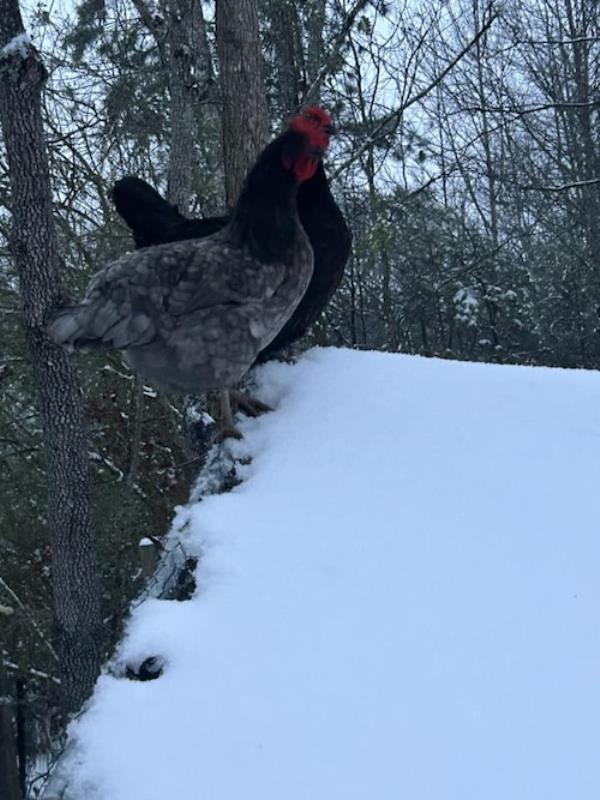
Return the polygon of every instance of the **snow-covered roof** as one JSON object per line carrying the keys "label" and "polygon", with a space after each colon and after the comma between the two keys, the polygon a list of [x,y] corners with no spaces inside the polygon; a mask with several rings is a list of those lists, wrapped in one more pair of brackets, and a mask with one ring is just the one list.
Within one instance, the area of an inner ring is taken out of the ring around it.
{"label": "snow-covered roof", "polygon": [[596,800],[600,793],[600,535],[600,375],[590,372],[493,366],[339,350],[315,350],[295,365],[268,364],[260,373],[261,398],[277,407],[274,413],[242,423],[246,440],[235,447],[252,462],[238,468],[243,481],[231,493],[213,496],[180,510],[173,526],[188,552],[199,556],[196,596],[186,602],[148,600],[135,609],[118,658],[134,664],[156,655],[165,666],[160,678],[142,683],[104,674],[89,709],[71,726],[71,751],[65,766],[72,797],[93,800],[400,800],[565,800]]}

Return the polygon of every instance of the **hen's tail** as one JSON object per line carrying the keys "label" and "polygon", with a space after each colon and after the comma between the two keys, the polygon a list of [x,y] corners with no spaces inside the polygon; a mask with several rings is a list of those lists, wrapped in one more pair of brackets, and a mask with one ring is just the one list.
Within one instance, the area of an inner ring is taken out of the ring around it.
{"label": "hen's tail", "polygon": [[90,306],[68,306],[53,314],[47,326],[47,333],[53,341],[71,351],[79,347],[90,346],[98,346],[102,343],[101,338],[93,335],[93,321],[90,317]]}
{"label": "hen's tail", "polygon": [[202,238],[217,232],[228,223],[228,217],[217,217],[202,219],[189,219],[180,214],[177,208],[166,201],[156,190],[143,180],[132,176],[127,176],[116,183],[111,191],[117,211],[132,231],[136,247],[144,247],[194,238]]}
{"label": "hen's tail", "polygon": [[153,339],[155,330],[151,319],[144,313],[131,313],[131,309],[118,304],[108,297],[100,300],[63,308],[53,314],[47,326],[48,334],[53,341],[71,351],[81,348],[94,348],[106,346],[117,349],[121,349],[146,344]]}

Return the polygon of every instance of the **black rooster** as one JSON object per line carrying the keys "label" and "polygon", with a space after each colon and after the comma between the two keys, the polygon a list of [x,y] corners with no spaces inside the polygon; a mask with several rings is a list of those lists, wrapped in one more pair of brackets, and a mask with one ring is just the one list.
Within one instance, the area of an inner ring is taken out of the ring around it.
{"label": "black rooster", "polygon": [[306,292],[313,270],[313,251],[298,218],[296,200],[298,185],[313,176],[328,145],[331,128],[329,117],[319,108],[292,118],[287,131],[265,149],[248,175],[229,223],[210,236],[144,248],[119,258],[93,277],[81,304],[56,311],[48,326],[49,335],[58,343],[70,348],[103,345],[123,350],[129,363],[150,381],[167,390],[188,394],[231,387],[239,382],[259,354],[280,331]]}
{"label": "black rooster", "polygon": [[[323,166],[320,161],[314,176],[300,185],[297,198],[299,219],[310,241],[314,254],[314,271],[307,289],[300,303],[279,333],[258,355],[257,360],[261,362],[300,339],[318,318],[340,283],[351,250],[351,234],[346,222],[331,193]],[[135,177],[128,176],[118,181],[113,188],[112,193],[117,210],[132,232],[136,246],[143,247],[211,235],[229,222],[228,217],[223,216],[200,219],[189,219],[183,216],[146,182]]]}

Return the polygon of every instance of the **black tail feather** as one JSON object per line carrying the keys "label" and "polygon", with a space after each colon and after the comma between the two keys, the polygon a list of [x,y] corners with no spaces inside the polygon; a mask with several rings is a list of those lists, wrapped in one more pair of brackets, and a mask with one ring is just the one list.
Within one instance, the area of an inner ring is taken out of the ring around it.
{"label": "black tail feather", "polygon": [[146,247],[171,242],[204,237],[215,233],[227,224],[228,217],[218,217],[203,219],[188,219],[179,213],[178,208],[168,203],[152,186],[140,179],[130,175],[116,182],[112,190],[112,195],[117,211],[131,230],[137,247]]}
{"label": "black tail feather", "polygon": [[133,176],[128,176],[116,182],[112,190],[112,195],[117,211],[132,231],[135,242],[138,247],[155,245],[171,239],[164,239],[165,231],[169,231],[183,219],[175,207],[170,204],[146,182]]}

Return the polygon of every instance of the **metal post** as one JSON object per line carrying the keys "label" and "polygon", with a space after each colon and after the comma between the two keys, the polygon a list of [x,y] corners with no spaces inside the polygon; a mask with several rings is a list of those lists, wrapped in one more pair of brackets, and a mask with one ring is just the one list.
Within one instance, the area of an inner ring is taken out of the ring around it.
{"label": "metal post", "polygon": [[158,561],[156,550],[156,548],[152,540],[148,538],[142,538],[138,545],[143,577],[147,579],[153,575],[156,569]]}
{"label": "metal post", "polygon": [[17,750],[19,769],[19,779],[22,796],[26,797],[27,757],[26,729],[25,714],[25,681],[22,679],[16,679],[16,724]]}

